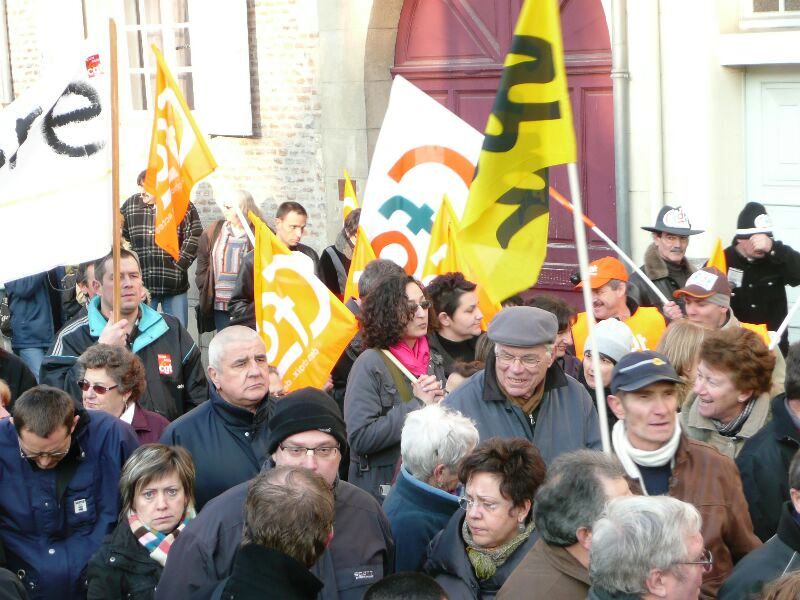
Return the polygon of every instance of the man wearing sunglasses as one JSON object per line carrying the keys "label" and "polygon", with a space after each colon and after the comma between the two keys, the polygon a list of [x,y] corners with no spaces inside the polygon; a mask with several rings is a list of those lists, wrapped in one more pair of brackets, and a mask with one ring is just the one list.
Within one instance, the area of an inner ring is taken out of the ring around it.
{"label": "man wearing sunglasses", "polygon": [[122,466],[139,444],[132,429],[120,420],[100,411],[90,413],[77,407],[66,392],[41,384],[23,393],[15,404],[13,424],[8,420],[0,422],[0,470],[3,491],[0,495],[0,541],[6,552],[6,566],[18,576],[31,599],[57,598],[72,599],[85,598],[82,573],[91,556],[99,547],[104,537],[113,530],[119,517],[120,501],[117,489]]}

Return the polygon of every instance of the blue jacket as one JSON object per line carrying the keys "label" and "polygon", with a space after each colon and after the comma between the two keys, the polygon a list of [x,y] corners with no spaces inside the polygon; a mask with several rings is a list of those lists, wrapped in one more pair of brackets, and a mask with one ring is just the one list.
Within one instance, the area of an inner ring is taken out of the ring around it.
{"label": "blue jacket", "polygon": [[403,465],[393,487],[383,503],[383,508],[390,523],[395,544],[395,572],[412,571],[421,571],[425,561],[428,545],[437,533],[442,530],[459,507],[458,500],[456,496],[427,484],[412,476]]}
{"label": "blue jacket", "polygon": [[121,507],[118,486],[122,466],[139,444],[134,433],[127,424],[101,411],[88,412],[78,409],[80,418],[75,430],[71,449],[76,466],[61,496],[57,496],[57,478],[69,469],[67,456],[57,469],[41,470],[21,457],[16,429],[8,420],[0,422],[0,479],[2,486],[0,497],[0,539],[5,547],[8,568],[19,575],[31,599],[85,599],[84,574],[88,561],[117,523]]}
{"label": "blue jacket", "polygon": [[[11,314],[12,344],[14,349],[37,348],[47,349],[53,341],[57,329],[61,326],[60,322],[54,324],[54,315],[51,303],[50,286],[48,282],[48,273],[46,272],[16,280],[5,284],[9,302],[9,309]],[[54,278],[60,280],[64,273],[64,269],[60,267],[54,271]],[[58,310],[60,315],[60,304]]]}

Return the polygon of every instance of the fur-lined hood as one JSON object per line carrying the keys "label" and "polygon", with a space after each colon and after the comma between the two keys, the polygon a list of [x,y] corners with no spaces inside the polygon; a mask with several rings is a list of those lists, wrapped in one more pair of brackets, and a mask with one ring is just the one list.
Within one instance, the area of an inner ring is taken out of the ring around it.
{"label": "fur-lined hood", "polygon": [[[669,273],[666,261],[660,255],[654,243],[651,243],[645,252],[643,270],[650,280],[662,279],[668,277]],[[682,263],[684,267],[690,275],[697,270],[684,256]]]}

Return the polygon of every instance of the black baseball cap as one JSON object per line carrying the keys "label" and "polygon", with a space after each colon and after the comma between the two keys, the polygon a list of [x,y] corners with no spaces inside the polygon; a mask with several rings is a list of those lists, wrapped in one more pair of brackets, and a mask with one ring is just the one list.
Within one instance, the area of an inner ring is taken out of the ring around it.
{"label": "black baseball cap", "polygon": [[620,359],[612,371],[611,390],[614,395],[619,391],[636,391],[656,382],[665,381],[679,383],[683,382],[665,356],[653,351],[630,352]]}

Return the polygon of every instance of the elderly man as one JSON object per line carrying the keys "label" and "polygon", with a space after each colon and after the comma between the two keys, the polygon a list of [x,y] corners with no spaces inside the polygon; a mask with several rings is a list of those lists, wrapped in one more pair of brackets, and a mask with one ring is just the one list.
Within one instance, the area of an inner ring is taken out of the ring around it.
{"label": "elderly man", "polygon": [[[686,258],[686,254],[690,236],[700,234],[704,230],[694,230],[683,208],[679,207],[665,206],[659,211],[654,227],[642,227],[643,230],[651,232],[653,243],[645,250],[644,261],[641,270],[669,300],[675,291],[684,286],[689,276],[696,270]],[[662,309],[662,302],[637,273],[630,277],[628,296],[642,306]],[[678,300],[679,311],[667,309],[663,312],[668,318],[673,319],[682,316],[683,302]]]}
{"label": "elderly man", "polygon": [[730,576],[720,590],[718,597],[722,600],[747,600],[758,597],[764,585],[787,573],[800,570],[800,561],[797,557],[800,553],[800,476],[800,452],[797,452],[791,462],[788,474],[788,484],[790,500],[779,505],[775,511],[779,518],[776,535],[772,536],[765,544],[748,555],[737,565]]}
{"label": "elderly man", "polygon": [[255,476],[267,456],[267,424],[270,406],[268,391],[269,382],[267,357],[265,345],[256,332],[244,326],[229,326],[215,336],[209,346],[208,376],[213,385],[209,392],[209,400],[172,423],[163,433],[160,441],[165,444],[182,446],[191,453],[196,468],[195,503],[198,510],[211,499],[230,488]]}
{"label": "elderly man", "polygon": [[714,557],[714,566],[703,580],[703,594],[713,598],[735,563],[762,543],[754,534],[738,470],[733,461],[705,443],[691,439],[681,432],[676,387],[681,380],[663,355],[648,351],[630,353],[619,361],[612,372],[611,393],[608,398],[609,406],[620,420],[612,430],[613,449],[625,469],[633,491],[653,496],[665,494],[693,504],[703,515],[703,540]]}
{"label": "elderly man", "polygon": [[589,590],[589,551],[591,544],[593,523],[602,516],[610,499],[631,494],[623,468],[616,459],[598,451],[579,450],[560,456],[549,466],[545,482],[537,491],[533,509],[533,516],[540,538],[505,583],[498,594],[498,600],[525,598],[529,600],[584,600]]}
{"label": "elderly man", "polygon": [[62,328],[42,365],[42,382],[64,389],[80,403],[82,396],[77,384],[78,376],[77,358],[90,346],[98,342],[129,347],[144,363],[147,385],[140,402],[142,407],[160,414],[169,420],[173,420],[207,399],[208,388],[201,361],[201,353],[188,332],[173,316],[159,313],[142,302],[142,279],[138,256],[134,253],[122,248],[121,253],[119,278],[121,290],[120,309],[121,320],[109,324],[113,309],[113,294],[114,284],[113,259],[110,254],[95,262],[94,270],[96,279],[92,282],[99,294],[89,302],[87,314],[72,321]]}
{"label": "elderly man", "polygon": [[[634,335],[635,349],[655,349],[666,327],[664,318],[657,308],[640,306],[627,295],[629,277],[622,263],[614,257],[604,257],[590,263],[590,278],[589,285],[591,289],[593,315],[597,322],[614,317],[626,323]],[[588,331],[586,312],[580,312],[572,331],[576,356],[582,360]],[[669,318],[680,318],[680,309],[673,301],[664,307]],[[581,289],[586,282],[578,282],[575,289]]]}
{"label": "elderly man", "polygon": [[460,461],[471,452],[478,443],[478,431],[470,420],[437,404],[433,404],[408,414],[402,431],[401,446],[402,465],[396,480],[382,506],[391,525],[395,544],[395,571],[421,571],[429,543],[438,532],[443,529],[458,507],[458,469]]}
{"label": "elderly man", "polygon": [[[322,600],[360,600],[369,586],[391,571],[393,546],[389,524],[378,503],[370,494],[337,478],[342,450],[346,443],[346,429],[340,411],[332,399],[318,389],[305,388],[286,395],[277,405],[269,424],[270,432],[267,449],[273,461],[264,468],[275,466],[303,466],[322,476],[335,493],[335,534],[330,545],[310,571],[326,585],[319,596]],[[231,489],[209,503],[177,538],[156,592],[156,599],[208,598],[207,591],[230,574],[242,540],[243,512],[249,481]]]}
{"label": "elderly man", "polygon": [[558,328],[557,318],[549,312],[533,307],[521,306],[505,308],[497,314],[489,325],[487,336],[494,344],[488,355],[485,369],[475,374],[444,400],[444,405],[457,410],[475,422],[482,441],[494,436],[507,437],[523,437],[533,442],[547,464],[561,453],[582,448],[599,448],[600,444],[597,412],[586,390],[579,382],[565,374],[554,360],[554,345]]}
{"label": "elderly man", "polygon": [[66,392],[42,384],[27,390],[16,402],[13,423],[7,419],[0,421],[0,470],[3,490],[0,494],[0,548],[5,547],[6,566],[18,575],[31,599],[85,599],[83,572],[90,558],[118,522],[120,506],[118,483],[122,466],[139,444],[132,429],[120,420],[100,411],[89,412],[77,407]]}
{"label": "elderly man", "polygon": [[701,517],[695,507],[670,497],[630,497],[616,499],[610,503],[606,515],[594,524],[589,568],[591,587],[588,600],[640,599],[645,600],[696,600],[699,596],[703,574],[708,572],[717,557],[703,548],[703,539],[700,533]]}

